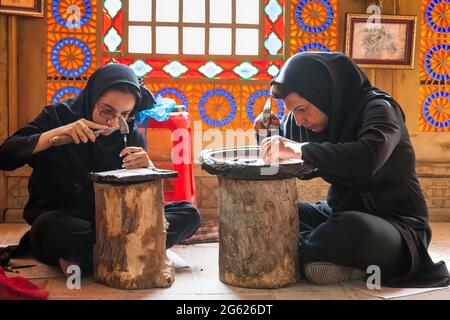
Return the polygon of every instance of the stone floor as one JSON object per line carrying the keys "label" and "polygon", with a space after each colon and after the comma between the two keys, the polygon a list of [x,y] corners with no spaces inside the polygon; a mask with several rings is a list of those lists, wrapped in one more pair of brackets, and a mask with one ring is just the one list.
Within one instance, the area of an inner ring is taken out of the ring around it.
{"label": "stone floor", "polygon": [[[230,286],[223,283],[218,279],[218,243],[177,246],[172,249],[189,264],[190,268],[177,269],[175,280],[171,288],[161,289],[139,290],[123,290],[113,289],[95,282],[92,278],[81,279],[81,289],[69,290],[66,285],[66,280],[62,275],[54,274],[52,278],[29,279],[34,283],[50,292],[49,299],[133,299],[208,300],[225,300],[236,299],[257,300],[261,299],[268,300],[282,299],[287,300],[295,299],[304,300],[332,300],[336,299],[350,300],[412,299],[450,300],[450,287],[438,290],[425,291],[421,290],[382,288],[378,290],[369,290],[362,281],[323,286],[316,286],[303,279],[298,283],[281,289],[271,290],[263,290],[247,289]],[[433,259],[445,260],[450,267],[450,223],[436,223],[431,225],[433,230],[433,239],[430,249]],[[28,226],[21,224],[0,224],[0,245],[15,244]]]}

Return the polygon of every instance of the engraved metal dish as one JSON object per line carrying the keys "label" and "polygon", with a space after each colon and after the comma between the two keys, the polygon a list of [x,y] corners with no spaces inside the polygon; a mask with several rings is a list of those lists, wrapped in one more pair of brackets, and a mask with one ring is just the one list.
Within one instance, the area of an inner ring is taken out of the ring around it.
{"label": "engraved metal dish", "polygon": [[213,175],[224,176],[231,179],[240,180],[269,180],[286,179],[296,177],[301,177],[314,171],[315,169],[305,163],[301,160],[283,160],[278,163],[269,164],[265,164],[259,156],[260,150],[260,146],[248,146],[246,147],[210,149],[204,150],[200,153],[200,161],[202,169]]}

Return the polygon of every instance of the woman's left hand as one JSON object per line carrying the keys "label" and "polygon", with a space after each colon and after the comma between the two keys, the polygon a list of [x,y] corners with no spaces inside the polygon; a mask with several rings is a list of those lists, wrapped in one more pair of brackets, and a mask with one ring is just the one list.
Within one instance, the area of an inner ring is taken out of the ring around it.
{"label": "woman's left hand", "polygon": [[124,157],[122,167],[126,169],[131,169],[151,167],[155,167],[149,157],[147,153],[143,148],[139,147],[127,147],[122,150],[119,157]]}
{"label": "woman's left hand", "polygon": [[260,157],[268,164],[282,160],[288,160],[292,159],[301,160],[302,156],[301,149],[302,144],[288,139],[281,136],[272,136],[267,138],[262,141],[261,146]]}

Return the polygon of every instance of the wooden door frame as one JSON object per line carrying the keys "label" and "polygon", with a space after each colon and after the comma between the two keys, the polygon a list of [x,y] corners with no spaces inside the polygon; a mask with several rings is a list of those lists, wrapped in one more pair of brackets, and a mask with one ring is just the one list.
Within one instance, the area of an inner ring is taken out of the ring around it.
{"label": "wooden door frame", "polygon": [[9,16],[8,19],[8,132],[9,136],[16,132],[18,124],[17,115],[17,71],[18,73],[17,64],[18,35],[17,30],[17,16]]}
{"label": "wooden door frame", "polygon": [[[4,128],[2,136],[0,138],[1,142],[17,130],[17,40],[17,17],[13,16],[8,16],[6,19],[6,31],[2,36],[2,40],[6,40],[6,50],[2,50],[0,53],[0,59],[7,62],[5,70],[0,70],[3,73],[7,73],[0,75],[4,78],[5,88],[5,92],[8,96],[1,102],[4,106],[2,112],[6,116],[2,116],[0,120],[0,126]],[[0,171],[0,223],[4,222],[5,217],[5,213],[7,209],[7,196],[8,192],[7,185],[7,175],[4,171]]]}

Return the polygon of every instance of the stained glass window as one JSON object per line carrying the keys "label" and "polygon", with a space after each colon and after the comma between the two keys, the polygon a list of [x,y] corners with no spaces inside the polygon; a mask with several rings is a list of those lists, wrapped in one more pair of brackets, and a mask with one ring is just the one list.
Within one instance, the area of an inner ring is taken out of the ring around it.
{"label": "stained glass window", "polygon": [[421,53],[420,70],[420,87],[419,110],[419,130],[430,132],[450,132],[450,27],[450,2],[447,0],[422,0],[421,42],[420,49]]}
{"label": "stained glass window", "polygon": [[[284,58],[284,0],[156,0],[130,0],[127,7],[119,0],[105,0],[103,4],[102,26],[103,44],[103,63],[112,62],[126,63],[132,66],[140,76],[148,78],[173,78],[239,80],[269,80],[278,69]],[[262,64],[266,69],[259,69]]]}
{"label": "stained glass window", "polygon": [[[130,65],[155,93],[174,98],[179,102],[187,106],[193,121],[198,120],[207,128],[214,127],[223,129],[234,128],[248,128],[252,125],[248,119],[245,109],[248,103],[242,96],[241,88],[245,88],[249,93],[253,87],[255,92],[261,89],[277,73],[285,57],[284,47],[285,5],[284,0],[149,0],[139,0],[129,1],[127,6],[119,0],[105,0],[103,4],[103,20],[102,31],[103,39],[102,64],[117,62]],[[254,99],[255,114],[260,108],[258,99]],[[129,28],[138,28],[139,36],[133,35]],[[114,22],[120,14],[123,18],[120,22]],[[249,98],[250,94],[244,96]]]}
{"label": "stained glass window", "polygon": [[[138,53],[160,55],[168,54],[173,55],[203,55],[207,54],[214,55],[242,55],[259,56],[259,50],[260,0],[158,0],[154,1],[146,0],[130,0],[128,4],[128,15],[124,15],[128,39],[128,48],[124,48],[124,54],[131,53]],[[106,0],[105,7],[110,13],[110,8],[118,8],[117,1]],[[114,37],[106,37],[105,41],[108,47],[114,48],[110,41],[115,41]]]}
{"label": "stained glass window", "polygon": [[48,0],[47,7],[47,103],[53,103],[63,99],[77,95],[81,91],[90,75],[94,72],[97,66],[96,48],[97,46],[97,26],[96,11],[97,5],[96,0],[64,0],[60,1],[52,0]]}
{"label": "stained glass window", "polygon": [[[49,103],[77,94],[96,67],[109,63],[124,63],[133,68],[138,76],[156,93],[175,98],[179,103],[187,106],[193,120],[201,121],[205,128],[212,127],[223,129],[234,128],[250,129],[254,119],[261,111],[268,93],[268,83],[278,72],[284,61],[295,52],[313,50],[328,51],[337,50],[337,20],[338,0],[303,0],[297,1],[275,0],[101,0],[72,0],[52,1],[48,2],[47,29],[48,72],[47,99]],[[276,103],[276,111],[281,115],[284,110],[282,103]],[[285,29],[288,33],[288,44]]]}
{"label": "stained glass window", "polygon": [[338,0],[302,0],[298,1],[292,1],[291,5],[290,30],[290,55],[294,54],[298,52],[311,51],[325,51],[323,52],[336,51],[338,48],[338,21],[337,17],[338,7]]}
{"label": "stained glass window", "polygon": [[[191,115],[193,121],[202,121],[203,129],[213,128],[244,129],[250,128],[256,116],[262,111],[262,107],[267,99],[269,95],[267,84],[254,84],[253,82],[232,84],[201,82],[203,83],[180,82],[172,81],[156,82],[149,79],[146,84],[156,95],[161,94],[166,97],[176,100],[178,104],[186,105]],[[285,110],[284,105],[280,100],[274,107],[274,111],[281,117]],[[197,112],[192,112],[193,110],[197,109]]]}

